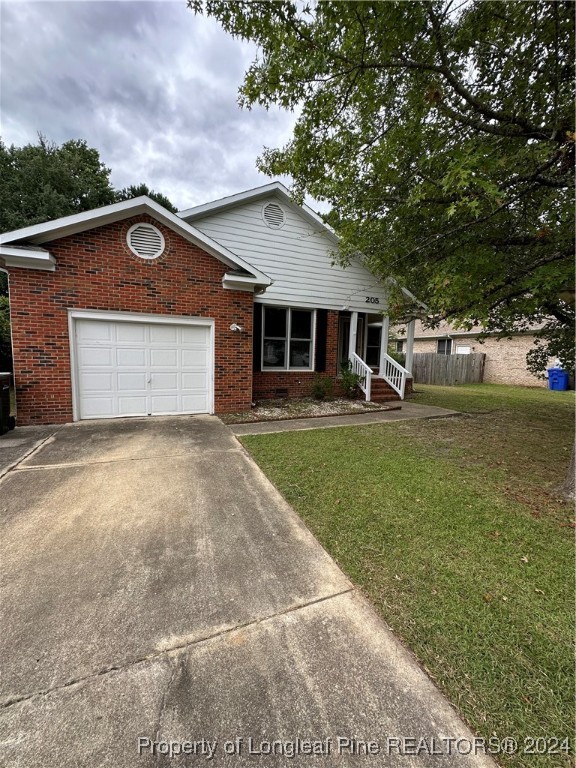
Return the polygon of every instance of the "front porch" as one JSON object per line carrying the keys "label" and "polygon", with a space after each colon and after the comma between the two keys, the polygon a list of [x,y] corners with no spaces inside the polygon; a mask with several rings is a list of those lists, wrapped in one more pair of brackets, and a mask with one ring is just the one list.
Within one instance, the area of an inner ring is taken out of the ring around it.
{"label": "front porch", "polygon": [[402,400],[411,391],[411,371],[414,324],[409,325],[407,359],[403,367],[388,354],[389,320],[378,314],[355,311],[318,309],[314,310],[287,310],[256,303],[254,315],[253,354],[253,402],[310,397],[318,378],[333,380],[333,395],[338,396],[344,394],[342,375],[343,364],[348,363],[352,371],[358,375],[364,401],[379,403],[394,400]]}
{"label": "front porch", "polygon": [[405,366],[401,365],[388,354],[389,342],[389,318],[370,313],[348,312],[341,312],[339,316],[338,333],[338,351],[339,371],[344,361],[349,361],[352,372],[361,377],[360,388],[367,401],[380,402],[389,399],[403,399],[411,388],[415,320],[411,320],[407,325]]}

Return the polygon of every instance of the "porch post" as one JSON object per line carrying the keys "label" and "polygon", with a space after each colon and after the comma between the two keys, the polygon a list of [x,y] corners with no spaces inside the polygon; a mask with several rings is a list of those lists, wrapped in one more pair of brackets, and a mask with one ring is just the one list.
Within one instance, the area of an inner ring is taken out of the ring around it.
{"label": "porch post", "polygon": [[385,359],[384,355],[386,355],[388,351],[389,339],[389,317],[385,316],[382,320],[381,338],[379,358],[379,376],[381,376],[385,366]]}
{"label": "porch post", "polygon": [[412,372],[413,360],[413,347],[414,343],[415,323],[415,319],[413,319],[408,322],[407,327],[407,338],[405,367],[411,375]]}
{"label": "porch post", "polygon": [[350,320],[349,337],[349,359],[351,359],[352,352],[356,352],[357,332],[358,316],[358,312],[352,312]]}

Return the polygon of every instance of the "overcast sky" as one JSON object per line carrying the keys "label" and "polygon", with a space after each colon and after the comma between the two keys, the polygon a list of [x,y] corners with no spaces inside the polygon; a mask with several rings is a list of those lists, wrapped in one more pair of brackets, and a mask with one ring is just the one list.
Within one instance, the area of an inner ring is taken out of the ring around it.
{"label": "overcast sky", "polygon": [[295,117],[279,110],[239,110],[236,97],[245,69],[254,57],[255,47],[230,38],[214,21],[196,16],[186,8],[186,0],[153,2],[95,2],[80,0],[69,2],[2,0],[0,4],[0,133],[5,144],[21,145],[36,141],[38,132],[59,144],[69,139],[85,139],[89,146],[97,148],[104,163],[112,169],[111,182],[117,188],[143,182],[167,196],[180,210],[269,182],[269,178],[256,171],[255,161],[264,146],[282,146],[290,136]]}

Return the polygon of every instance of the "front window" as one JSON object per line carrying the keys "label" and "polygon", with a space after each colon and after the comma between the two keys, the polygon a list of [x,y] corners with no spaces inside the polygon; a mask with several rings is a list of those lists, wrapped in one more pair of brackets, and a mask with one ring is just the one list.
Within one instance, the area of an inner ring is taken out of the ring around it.
{"label": "front window", "polygon": [[451,355],[452,351],[452,339],[439,339],[437,342],[437,353],[444,355]]}
{"label": "front window", "polygon": [[280,369],[284,370],[297,369],[311,370],[313,358],[313,311],[272,307],[264,307],[263,344],[263,369]]}

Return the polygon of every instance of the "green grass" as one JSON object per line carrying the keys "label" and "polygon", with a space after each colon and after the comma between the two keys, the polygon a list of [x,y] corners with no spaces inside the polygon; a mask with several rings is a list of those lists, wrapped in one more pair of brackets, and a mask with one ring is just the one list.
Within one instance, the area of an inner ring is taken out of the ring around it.
{"label": "green grass", "polygon": [[[571,509],[552,492],[564,478],[573,439],[573,394],[489,385],[458,387],[420,387],[412,400],[466,411],[466,417],[245,437],[242,442],[351,579],[363,590],[389,625],[404,640],[472,727],[484,737],[572,736],[574,675],[572,661],[573,611],[573,533]],[[568,757],[518,755],[499,758],[503,764],[519,766],[569,765]]]}

